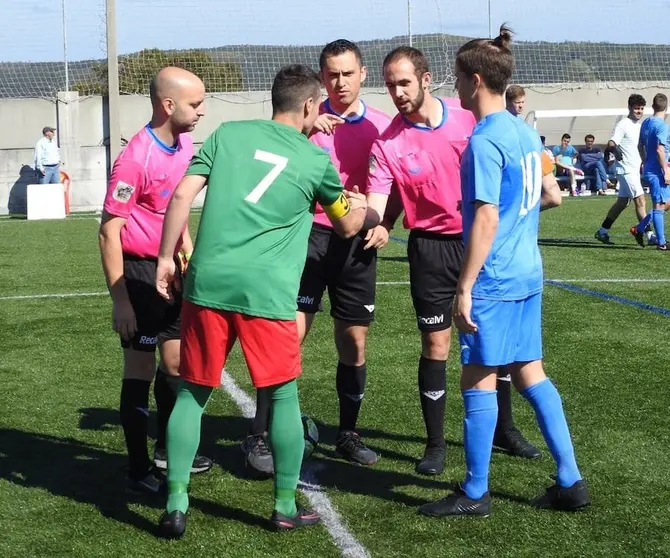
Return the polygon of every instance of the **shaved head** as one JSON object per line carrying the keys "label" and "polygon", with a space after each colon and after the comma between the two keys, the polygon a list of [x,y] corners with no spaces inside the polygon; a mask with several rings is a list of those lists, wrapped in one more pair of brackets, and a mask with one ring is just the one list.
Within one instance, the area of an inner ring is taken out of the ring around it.
{"label": "shaved head", "polygon": [[190,71],[176,67],[165,67],[159,71],[150,83],[150,97],[153,108],[154,115],[171,122],[177,133],[181,133],[193,130],[199,119],[204,113],[205,86],[201,79]]}

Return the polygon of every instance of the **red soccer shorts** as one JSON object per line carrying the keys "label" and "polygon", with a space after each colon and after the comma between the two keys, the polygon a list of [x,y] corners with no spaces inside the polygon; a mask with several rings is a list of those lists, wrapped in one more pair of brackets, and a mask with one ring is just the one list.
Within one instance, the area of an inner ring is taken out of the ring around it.
{"label": "red soccer shorts", "polygon": [[266,319],[238,313],[203,307],[184,300],[182,310],[180,362],[180,376],[185,380],[194,384],[217,387],[221,384],[222,371],[229,353],[238,337],[254,385],[257,389],[285,383],[298,377],[301,372],[300,344],[295,320],[287,321]]}

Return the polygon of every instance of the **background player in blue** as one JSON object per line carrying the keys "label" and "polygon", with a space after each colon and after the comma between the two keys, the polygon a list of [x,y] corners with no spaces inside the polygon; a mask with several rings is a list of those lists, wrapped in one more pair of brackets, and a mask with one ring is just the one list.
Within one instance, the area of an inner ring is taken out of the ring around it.
{"label": "background player in blue", "polygon": [[666,204],[670,195],[670,166],[668,162],[668,155],[669,151],[668,140],[669,128],[665,122],[668,100],[666,94],[658,93],[653,99],[652,104],[654,115],[642,122],[639,143],[639,148],[643,163],[643,174],[650,187],[650,195],[653,206],[653,211],[637,224],[631,228],[631,232],[635,237],[639,245],[644,247],[644,233],[651,220],[655,230],[657,242],[657,249],[667,250],[664,228],[664,216],[666,209]]}
{"label": "background player in blue", "polygon": [[577,466],[569,431],[558,392],[544,372],[542,363],[541,308],[543,280],[542,263],[537,243],[539,215],[543,200],[542,144],[535,131],[505,110],[504,91],[514,69],[514,60],[509,47],[511,32],[503,26],[497,39],[473,39],[458,50],[455,67],[458,93],[463,107],[472,111],[478,122],[463,157],[461,176],[465,254],[453,307],[454,321],[460,332],[462,372],[461,386],[465,409],[464,438],[467,471],[465,480],[457,491],[438,501],[421,506],[420,513],[431,516],[490,515],[491,499],[488,490],[488,473],[497,414],[496,376],[500,366],[506,366],[516,387],[533,407],[542,433],[557,464],[557,482],[535,501],[537,506],[566,510],[581,509],[590,503],[586,485]]}

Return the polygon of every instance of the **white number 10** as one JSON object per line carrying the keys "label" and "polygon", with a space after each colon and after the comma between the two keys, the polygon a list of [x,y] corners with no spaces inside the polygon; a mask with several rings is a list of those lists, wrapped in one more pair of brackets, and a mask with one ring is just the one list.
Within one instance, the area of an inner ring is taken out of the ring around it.
{"label": "white number 10", "polygon": [[521,159],[521,164],[523,179],[523,189],[521,206],[519,215],[524,216],[530,212],[537,204],[540,201],[542,188],[542,164],[539,152],[531,152]]}
{"label": "white number 10", "polygon": [[288,162],[288,158],[268,152],[260,150],[255,151],[254,159],[275,165],[268,173],[246,197],[245,201],[256,204],[263,195],[286,167]]}

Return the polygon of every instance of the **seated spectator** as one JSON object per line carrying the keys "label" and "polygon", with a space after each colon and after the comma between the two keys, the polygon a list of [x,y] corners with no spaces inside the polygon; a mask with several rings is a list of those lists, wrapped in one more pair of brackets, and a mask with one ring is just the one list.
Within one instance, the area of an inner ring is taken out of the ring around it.
{"label": "seated spectator", "polygon": [[600,148],[594,145],[595,137],[591,134],[585,135],[585,147],[579,149],[578,154],[578,162],[581,169],[585,171],[592,171],[595,177],[595,183],[598,195],[605,195],[607,188],[612,185],[608,177],[604,161],[604,156]]}
{"label": "seated spectator", "polygon": [[561,144],[554,147],[551,154],[554,156],[557,169],[557,175],[569,176],[570,180],[570,196],[576,195],[577,189],[576,175],[584,175],[583,171],[575,166],[578,153],[574,146],[570,145],[571,138],[570,134],[564,133],[561,139]]}

